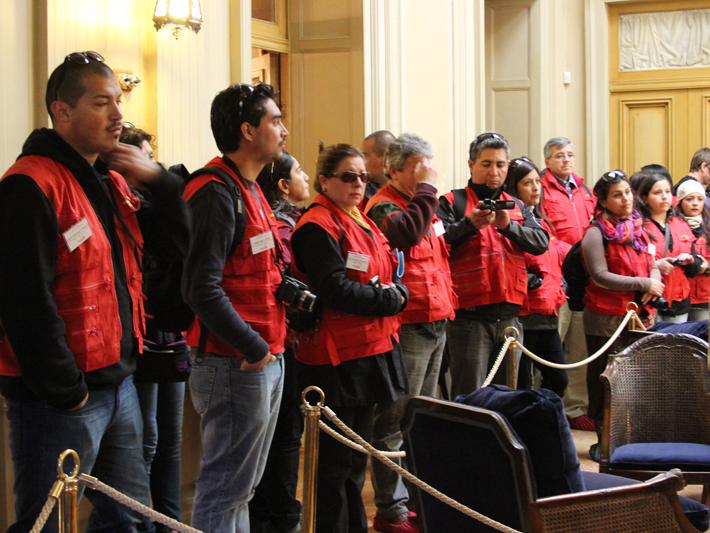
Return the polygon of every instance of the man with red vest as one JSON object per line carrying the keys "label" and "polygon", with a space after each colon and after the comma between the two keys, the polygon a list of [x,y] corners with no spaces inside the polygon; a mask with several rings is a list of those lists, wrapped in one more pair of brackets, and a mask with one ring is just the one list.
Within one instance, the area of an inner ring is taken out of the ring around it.
{"label": "man with red vest", "polygon": [[[202,457],[198,474],[192,519],[193,526],[206,532],[246,532],[250,531],[248,504],[262,476],[277,419],[283,382],[283,354],[286,331],[285,308],[275,295],[282,278],[279,266],[283,261],[277,221],[256,180],[264,166],[273,162],[283,151],[287,134],[272,88],[264,84],[253,86],[242,84],[228,87],[216,96],[211,106],[211,128],[221,154],[207,164],[216,170],[188,181],[184,194],[193,213],[193,236],[184,269],[183,295],[197,315],[188,333],[188,342],[193,349],[193,365],[189,383],[193,404],[201,419]],[[236,205],[234,195],[242,199]]]}
{"label": "man with red vest", "polygon": [[[596,199],[581,177],[574,173],[575,152],[573,143],[568,137],[553,137],[547,141],[543,149],[546,167],[541,180],[543,191],[543,205],[555,238],[572,245],[581,240],[592,218]],[[582,315],[582,307],[576,308],[573,301],[571,305],[566,302],[559,310],[559,332],[565,348],[567,363],[574,363],[587,357],[587,352]],[[564,395],[565,410],[574,429],[594,430],[593,421],[586,416],[587,406],[586,369],[582,367],[568,371],[569,382]]]}
{"label": "man with red vest", "polygon": [[395,140],[395,136],[388,130],[378,130],[365,137],[362,143],[361,148],[364,157],[366,169],[368,173],[369,179],[366,186],[362,202],[359,207],[363,212],[369,200],[378,190],[387,184],[388,180],[385,170],[384,161],[385,154],[390,144]]}
{"label": "man with red vest", "polygon": [[[400,250],[404,255],[403,281],[409,290],[408,305],[401,315],[400,343],[408,376],[408,394],[395,401],[376,407],[372,444],[380,450],[399,451],[403,443],[400,425],[408,397],[415,395],[434,396],[446,338],[446,321],[454,316],[454,303],[443,224],[436,214],[437,203],[436,172],[432,165],[432,149],[428,142],[416,135],[404,134],[389,145],[385,158],[385,165],[390,181],[369,200],[365,213],[376,222],[389,241],[391,247]],[[382,465],[373,463],[372,467],[377,513],[374,524],[376,531],[403,533],[415,530],[408,525],[408,494],[400,476]]]}
{"label": "man with red vest", "polygon": [[[517,315],[527,296],[527,276],[524,253],[536,255],[543,253],[548,247],[548,235],[528,210],[524,210],[501,188],[507,173],[510,147],[506,139],[498,133],[488,132],[478,136],[470,145],[468,164],[471,176],[466,188],[454,190],[440,198],[439,215],[445,225],[445,240],[451,246],[450,265],[454,291],[458,299],[455,319],[449,323],[447,332],[449,360],[452,383],[452,395],[466,394],[480,387],[493,364],[493,360],[503,343],[505,330],[511,325],[522,331]],[[491,202],[509,202],[492,210]]]}
{"label": "man with red vest", "polygon": [[[15,481],[16,523],[9,528],[10,532],[29,531],[39,513],[55,478],[57,456],[68,447],[78,451],[83,472],[90,473],[143,504],[149,504],[148,480],[142,453],[142,418],[132,377],[141,347],[144,324],[141,265],[142,251],[164,260],[180,260],[186,252],[189,239],[189,222],[178,179],[149,159],[139,148],[119,143],[122,127],[121,90],[113,72],[98,53],[88,51],[69,54],[49,77],[45,100],[54,128],[34,130],[28,138],[16,163],[0,179],[0,390],[7,401]],[[153,526],[98,492],[87,494],[94,506],[89,531],[150,531]],[[43,531],[56,531],[56,517],[50,523]],[[140,196],[125,180],[143,191]]]}

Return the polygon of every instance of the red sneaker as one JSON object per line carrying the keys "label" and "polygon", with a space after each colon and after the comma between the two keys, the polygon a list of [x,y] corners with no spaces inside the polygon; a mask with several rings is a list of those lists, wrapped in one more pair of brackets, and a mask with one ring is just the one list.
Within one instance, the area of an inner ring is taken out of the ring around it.
{"label": "red sneaker", "polygon": [[582,415],[577,417],[568,419],[569,421],[570,428],[573,429],[585,431],[595,431],[596,429],[595,423],[590,417],[585,415]]}
{"label": "red sneaker", "polygon": [[[386,533],[419,533],[420,531],[417,525],[413,521],[412,516],[413,512],[411,511],[404,515],[404,521],[400,523],[391,522],[384,519],[377,515],[375,517],[373,521],[373,527],[375,531]],[[416,513],[413,514],[416,518]]]}

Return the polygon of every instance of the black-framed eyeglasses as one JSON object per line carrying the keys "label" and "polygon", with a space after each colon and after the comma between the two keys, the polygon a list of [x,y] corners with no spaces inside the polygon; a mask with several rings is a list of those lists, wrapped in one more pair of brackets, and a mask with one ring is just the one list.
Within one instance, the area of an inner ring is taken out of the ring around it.
{"label": "black-framed eyeglasses", "polygon": [[607,183],[616,183],[620,181],[627,181],[628,179],[626,175],[623,171],[619,170],[613,170],[603,174],[600,179]]}
{"label": "black-framed eyeglasses", "polygon": [[60,90],[65,80],[68,64],[73,64],[81,66],[89,64],[92,62],[104,63],[105,61],[102,55],[93,51],[86,51],[82,52],[73,52],[65,56],[64,62],[62,63],[60,71],[54,84],[53,99],[58,101]]}
{"label": "black-framed eyeglasses", "polygon": [[365,184],[369,181],[369,174],[365,171],[359,173],[351,171],[343,171],[343,172],[331,175],[331,177],[335,177],[344,183],[352,183],[359,179]]}

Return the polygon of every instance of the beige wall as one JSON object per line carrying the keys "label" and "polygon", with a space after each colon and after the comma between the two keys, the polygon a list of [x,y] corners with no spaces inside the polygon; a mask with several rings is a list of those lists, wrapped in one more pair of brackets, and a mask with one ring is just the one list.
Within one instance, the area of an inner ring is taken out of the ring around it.
{"label": "beige wall", "polygon": [[2,120],[0,127],[0,175],[12,163],[20,152],[22,144],[32,127],[32,51],[30,3],[25,0],[4,0],[3,5],[3,15],[0,19],[0,77],[4,80],[0,84],[0,116]]}

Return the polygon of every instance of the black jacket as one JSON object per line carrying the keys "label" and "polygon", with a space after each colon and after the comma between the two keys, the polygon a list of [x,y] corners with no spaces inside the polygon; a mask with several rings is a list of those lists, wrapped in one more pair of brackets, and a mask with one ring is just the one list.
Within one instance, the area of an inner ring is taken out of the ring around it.
{"label": "black jacket", "polygon": [[[0,377],[0,391],[5,397],[18,400],[39,398],[60,409],[70,408],[80,403],[88,389],[116,386],[136,369],[136,341],[132,334],[132,310],[121,249],[115,227],[115,209],[103,182],[107,179],[108,168],[100,159],[92,166],[52,129],[39,129],[30,134],[20,156],[37,155],[51,158],[69,169],[82,187],[102,224],[111,245],[120,318],[123,330],[120,363],[84,374],[78,369],[65,341],[65,325],[57,310],[52,293],[57,251],[58,225],[54,207],[32,179],[22,174],[9,175],[0,182],[0,318],[22,370],[22,378]],[[144,236],[144,253],[171,260],[179,259],[186,254],[189,238],[189,221],[187,209],[180,195],[180,181],[165,170],[159,179],[149,185],[150,202],[144,200],[137,217]]]}

